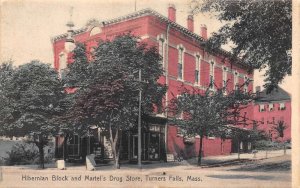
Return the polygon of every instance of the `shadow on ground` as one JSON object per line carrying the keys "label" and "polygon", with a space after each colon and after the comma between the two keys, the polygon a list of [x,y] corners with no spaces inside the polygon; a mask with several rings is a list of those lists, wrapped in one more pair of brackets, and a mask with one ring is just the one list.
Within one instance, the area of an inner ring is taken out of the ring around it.
{"label": "shadow on ground", "polygon": [[237,168],[231,169],[229,170],[232,171],[277,171],[290,171],[291,169],[291,161],[280,161],[282,162],[278,162],[260,163],[255,163],[255,162],[251,164],[247,164]]}

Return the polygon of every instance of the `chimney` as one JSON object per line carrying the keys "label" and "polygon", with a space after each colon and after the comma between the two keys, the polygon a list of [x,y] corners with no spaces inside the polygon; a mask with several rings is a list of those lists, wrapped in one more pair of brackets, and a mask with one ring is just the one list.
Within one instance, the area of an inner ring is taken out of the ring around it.
{"label": "chimney", "polygon": [[193,15],[188,15],[187,22],[187,27],[189,31],[194,32],[194,24]]}
{"label": "chimney", "polygon": [[176,9],[174,4],[169,4],[168,11],[168,19],[174,22],[176,22]]}
{"label": "chimney", "polygon": [[255,88],[256,92],[256,97],[258,97],[259,99],[261,91],[261,87],[260,86],[256,86]]}
{"label": "chimney", "polygon": [[201,24],[200,29],[200,36],[205,40],[207,40],[207,26],[205,24]]}

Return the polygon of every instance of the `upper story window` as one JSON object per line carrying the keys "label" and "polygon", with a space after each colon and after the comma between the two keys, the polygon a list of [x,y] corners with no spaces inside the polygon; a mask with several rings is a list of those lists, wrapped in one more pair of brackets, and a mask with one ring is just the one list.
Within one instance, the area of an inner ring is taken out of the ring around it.
{"label": "upper story window", "polygon": [[238,90],[239,89],[238,80],[239,74],[236,70],[234,73],[234,84],[235,90]]}
{"label": "upper story window", "polygon": [[102,31],[100,27],[93,27],[90,32],[90,36],[91,36],[101,33],[101,31]]}
{"label": "upper story window", "polygon": [[264,104],[260,104],[259,107],[259,112],[264,112],[265,110],[265,105]]}
{"label": "upper story window", "polygon": [[226,87],[227,83],[227,68],[225,67],[223,67],[222,80],[222,84],[224,88]]}
{"label": "upper story window", "polygon": [[183,80],[184,78],[184,52],[185,50],[183,46],[181,45],[179,45],[178,48],[178,78],[179,80]]}
{"label": "upper story window", "polygon": [[158,46],[159,44],[158,48],[158,51],[161,57],[162,57],[161,64],[164,69],[165,67],[165,38],[163,34],[159,35],[158,34],[157,40],[158,38]]}
{"label": "upper story window", "polygon": [[65,77],[67,66],[67,54],[63,52],[62,51],[59,55],[59,74],[61,79],[64,79]]}
{"label": "upper story window", "polygon": [[198,54],[196,54],[195,59],[195,63],[196,61],[195,66],[195,84],[200,85],[200,60],[201,62],[200,55]]}
{"label": "upper story window", "polygon": [[[183,112],[181,109],[179,112],[179,109],[175,115],[176,118],[179,119],[183,119]],[[181,96],[182,95],[177,95],[177,99],[179,99]]]}
{"label": "upper story window", "polygon": [[209,81],[209,85],[210,89],[214,89],[214,65],[215,67],[214,62],[211,62],[210,65]]}
{"label": "upper story window", "polygon": [[244,93],[247,93],[248,92],[248,88],[249,82],[248,84],[249,80],[249,79],[246,75],[244,78],[244,87],[243,85],[244,89]]}
{"label": "upper story window", "polygon": [[274,104],[270,103],[269,106],[269,111],[273,111],[274,109]]}
{"label": "upper story window", "polygon": [[286,103],[279,103],[279,109],[277,110],[285,110],[286,109],[285,104]]}

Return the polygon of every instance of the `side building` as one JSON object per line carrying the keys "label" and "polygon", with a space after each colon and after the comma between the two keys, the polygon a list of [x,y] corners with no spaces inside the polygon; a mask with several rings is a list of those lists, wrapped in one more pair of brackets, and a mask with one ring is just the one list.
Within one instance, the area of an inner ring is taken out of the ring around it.
{"label": "side building", "polygon": [[[69,47],[75,42],[85,43],[87,50],[87,54],[91,54],[99,41],[112,39],[118,35],[130,32],[135,35],[140,37],[141,41],[145,42],[150,45],[156,46],[162,58],[162,65],[165,71],[164,75],[157,81],[168,86],[168,90],[164,100],[164,106],[168,106],[168,102],[175,96],[180,95],[179,87],[183,86],[188,89],[195,89],[203,93],[208,89],[215,91],[216,87],[221,88],[227,83],[227,91],[231,91],[235,89],[240,89],[247,93],[253,91],[253,83],[248,81],[253,79],[253,72],[248,73],[249,67],[238,62],[231,62],[229,59],[230,54],[222,49],[217,52],[211,53],[205,50],[204,46],[207,39],[207,29],[205,25],[194,25],[193,16],[189,15],[187,18],[187,29],[176,22],[176,9],[172,3],[168,8],[168,18],[159,13],[151,9],[145,9],[114,19],[106,21],[93,21],[81,29],[73,30],[73,24],[68,22],[69,32],[52,38],[54,57],[54,66],[57,71],[63,70],[70,61],[70,51]],[[142,146],[142,160],[166,160],[166,154],[180,155],[186,158],[197,156],[199,148],[200,142],[198,137],[188,141],[185,139],[176,125],[172,125],[167,122],[168,113],[153,115],[146,130],[143,131]],[[208,137],[204,139],[203,150],[203,156],[230,154],[233,151],[231,139],[223,139],[215,137]],[[99,132],[96,145],[92,147],[92,144],[84,138],[75,138],[71,140],[75,148],[75,154],[83,156],[93,151],[101,153],[100,150],[105,153],[108,149],[103,149],[104,144],[109,145],[106,138]],[[123,142],[121,158],[125,160],[137,160],[137,132],[133,130],[125,136],[123,136]],[[194,26],[200,27],[200,34],[194,33]],[[252,108],[247,109],[247,116],[252,116]],[[63,143],[63,138],[57,141],[57,147]],[[85,144],[85,149],[79,146]],[[212,81],[215,85],[209,85]],[[96,132],[101,130],[95,129]]]}
{"label": "side building", "polygon": [[[254,102],[253,113],[254,120],[258,122],[258,128],[265,131],[268,135],[272,141],[291,141],[291,99],[290,94],[281,88],[275,89],[270,93],[267,93],[266,89],[261,91],[259,86],[258,88],[257,86],[256,91],[257,98]],[[284,123],[285,127],[286,127],[283,132],[282,139],[276,130],[273,128],[277,126],[280,122]]]}

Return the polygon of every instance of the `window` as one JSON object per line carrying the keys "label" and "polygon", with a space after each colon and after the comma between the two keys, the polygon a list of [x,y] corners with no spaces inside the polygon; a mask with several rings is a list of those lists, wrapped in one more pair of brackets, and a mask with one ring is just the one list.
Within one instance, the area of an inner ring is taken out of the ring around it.
{"label": "window", "polygon": [[186,135],[186,130],[183,129],[179,127],[177,127],[177,136],[182,136]]}
{"label": "window", "polygon": [[271,104],[269,104],[269,111],[273,111],[274,110],[274,106],[271,102]]}
{"label": "window", "polygon": [[209,81],[209,85],[210,89],[214,89],[214,62],[211,62],[210,64],[210,68]]}
{"label": "window", "polygon": [[69,156],[74,155],[72,156],[76,155],[79,155],[79,136],[77,135],[72,135],[69,137],[68,144],[68,154]]}
{"label": "window", "polygon": [[225,67],[223,67],[223,77],[222,75],[223,79],[223,87],[226,88],[227,80],[227,68]]}
{"label": "window", "polygon": [[184,49],[181,44],[178,48],[178,78],[179,80],[183,80],[184,78],[184,73],[182,72],[184,72],[183,68],[184,70]]}
{"label": "window", "polygon": [[238,90],[239,89],[238,80],[238,73],[236,70],[234,73],[234,84],[235,90]]}
{"label": "window", "polygon": [[199,75],[200,71],[200,56],[201,55],[197,54],[196,55],[195,61],[196,59],[195,68],[195,84],[200,85],[200,73]]}
{"label": "window", "polygon": [[265,110],[265,108],[264,104],[260,104],[259,107],[259,112],[264,112]]}
{"label": "window", "polygon": [[244,93],[247,93],[248,92],[248,88],[249,82],[248,84],[249,80],[247,76],[245,76],[244,79]]}
{"label": "window", "polygon": [[90,32],[90,36],[95,35],[101,33],[101,31],[102,31],[100,27],[95,27],[93,28],[92,28]]}
{"label": "window", "polygon": [[66,53],[62,52],[59,54],[59,74],[61,79],[64,79],[65,77],[67,66],[67,57]]}
{"label": "window", "polygon": [[[175,118],[179,119],[183,119],[183,111],[179,111],[179,109],[175,115]],[[181,96],[182,95],[177,95],[177,100],[180,100]]]}
{"label": "window", "polygon": [[277,110],[285,110],[286,109],[285,104],[286,103],[279,103],[279,109]]}
{"label": "window", "polygon": [[160,34],[162,35],[160,35],[157,37],[159,45],[158,51],[161,57],[162,57],[161,64],[164,69],[165,67],[165,39],[164,35]]}
{"label": "window", "polygon": [[67,68],[67,61],[66,54],[63,52],[62,51],[59,55],[59,70],[63,70],[63,69]]}

